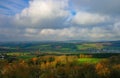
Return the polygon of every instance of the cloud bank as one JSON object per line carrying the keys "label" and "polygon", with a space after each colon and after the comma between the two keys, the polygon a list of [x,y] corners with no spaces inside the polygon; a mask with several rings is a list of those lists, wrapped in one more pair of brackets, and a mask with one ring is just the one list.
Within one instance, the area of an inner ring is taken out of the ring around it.
{"label": "cloud bank", "polygon": [[[9,15],[4,14],[4,12],[6,12],[5,8],[2,8],[2,14],[0,14],[0,41],[34,41],[53,40],[88,40],[92,41],[109,40],[120,40],[120,32],[119,34],[120,28],[120,21],[119,16],[120,18],[119,11],[120,13],[118,2],[119,4],[119,0],[110,1],[110,0],[103,1],[95,0],[70,0],[32,0],[28,1],[29,5],[28,6],[23,8],[19,13],[18,10],[15,14]],[[18,4],[16,0],[14,3]],[[3,1],[2,3],[0,5],[3,5]],[[108,8],[112,7],[111,8],[111,9]],[[13,0],[8,0],[11,1]],[[23,6],[25,5],[20,5]],[[0,8],[1,10],[1,6]]]}

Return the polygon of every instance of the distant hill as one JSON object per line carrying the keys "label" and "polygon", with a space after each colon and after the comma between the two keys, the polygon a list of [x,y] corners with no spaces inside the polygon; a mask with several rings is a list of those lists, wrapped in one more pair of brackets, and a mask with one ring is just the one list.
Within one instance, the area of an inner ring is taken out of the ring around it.
{"label": "distant hill", "polygon": [[63,41],[61,42],[68,43],[79,43],[88,42],[90,41],[80,40],[66,40],[68,41]]}
{"label": "distant hill", "polygon": [[17,52],[15,51],[20,52],[33,52],[37,51],[46,52],[120,52],[120,41],[104,41],[94,42],[79,40],[70,40],[66,41],[49,41],[33,42],[0,42],[0,52]]}

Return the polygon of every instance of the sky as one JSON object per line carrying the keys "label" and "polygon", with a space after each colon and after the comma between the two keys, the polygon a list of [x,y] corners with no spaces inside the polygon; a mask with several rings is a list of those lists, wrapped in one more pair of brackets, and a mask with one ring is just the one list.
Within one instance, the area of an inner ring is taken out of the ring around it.
{"label": "sky", "polygon": [[77,40],[96,41],[103,41],[120,40],[120,0],[0,0],[0,41],[50,41],[56,41],[73,40]]}

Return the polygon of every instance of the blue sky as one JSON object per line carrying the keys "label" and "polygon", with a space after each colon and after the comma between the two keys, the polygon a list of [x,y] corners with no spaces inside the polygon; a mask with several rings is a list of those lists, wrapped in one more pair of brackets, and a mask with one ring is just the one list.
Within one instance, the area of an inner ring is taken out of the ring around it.
{"label": "blue sky", "polygon": [[0,0],[0,41],[37,41],[54,40],[58,41],[65,40],[87,40],[91,41],[116,40],[120,40],[120,32],[119,34],[120,28],[120,4],[119,6],[120,0],[101,0],[103,1],[97,0]]}
{"label": "blue sky", "polygon": [[1,10],[0,14],[7,15],[15,15],[16,13],[20,13],[24,8],[29,6],[29,0],[0,0],[0,12]]}

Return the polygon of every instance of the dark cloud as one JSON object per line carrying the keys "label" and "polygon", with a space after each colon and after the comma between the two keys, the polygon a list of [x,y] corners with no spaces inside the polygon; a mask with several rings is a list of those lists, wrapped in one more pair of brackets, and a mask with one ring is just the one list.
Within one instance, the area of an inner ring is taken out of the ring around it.
{"label": "dark cloud", "polygon": [[104,14],[117,15],[119,15],[120,13],[120,8],[119,10],[120,4],[119,5],[120,1],[120,0],[101,0],[103,1],[99,0],[73,0],[75,1],[71,0],[73,4],[76,9],[83,10],[91,12],[99,13]]}

